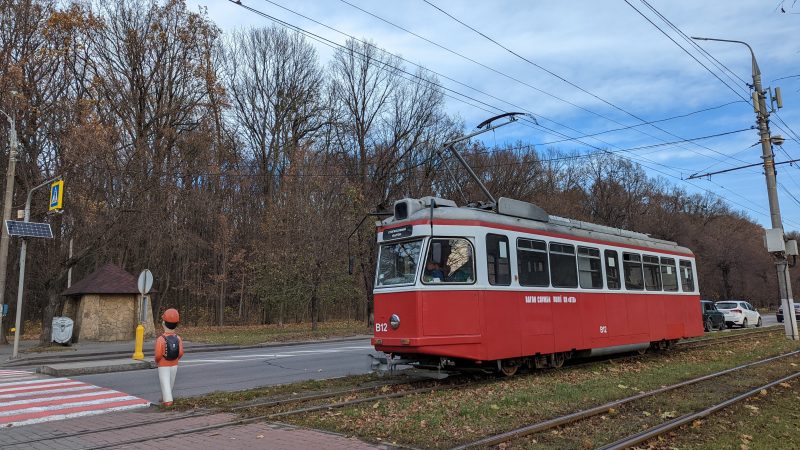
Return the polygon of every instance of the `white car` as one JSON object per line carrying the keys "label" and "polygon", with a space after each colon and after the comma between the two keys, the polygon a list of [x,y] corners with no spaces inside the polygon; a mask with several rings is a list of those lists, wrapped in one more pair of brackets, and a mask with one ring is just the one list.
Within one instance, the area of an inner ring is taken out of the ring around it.
{"label": "white car", "polygon": [[759,312],[748,302],[739,300],[727,300],[725,301],[720,301],[715,304],[717,309],[724,314],[726,324],[730,329],[734,324],[745,328],[753,324],[757,327],[762,327],[762,320]]}

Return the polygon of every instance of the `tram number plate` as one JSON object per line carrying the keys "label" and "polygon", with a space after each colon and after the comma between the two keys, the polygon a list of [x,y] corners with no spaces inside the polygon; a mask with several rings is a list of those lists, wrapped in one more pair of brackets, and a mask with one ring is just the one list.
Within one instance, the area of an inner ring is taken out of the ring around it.
{"label": "tram number plate", "polygon": [[386,332],[388,329],[388,324],[386,323],[376,323],[375,326],[375,331],[378,332]]}
{"label": "tram number plate", "polygon": [[600,335],[601,334],[606,334],[608,333],[607,326],[603,325],[602,324],[599,328]]}

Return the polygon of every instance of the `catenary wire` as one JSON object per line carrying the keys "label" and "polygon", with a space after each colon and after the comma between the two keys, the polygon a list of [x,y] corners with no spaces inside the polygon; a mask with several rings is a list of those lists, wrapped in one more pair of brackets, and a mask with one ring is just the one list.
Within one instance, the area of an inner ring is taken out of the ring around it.
{"label": "catenary wire", "polygon": [[[741,101],[730,102],[723,105],[707,108],[697,111],[668,118],[645,122],[605,131],[587,134],[581,131],[568,126],[537,112],[528,109],[461,82],[441,73],[420,65],[398,55],[377,47],[373,44],[342,31],[301,13],[271,0],[264,1],[304,19],[312,22],[344,36],[370,46],[375,49],[397,58],[407,63],[432,73],[438,76],[516,108],[532,114],[536,117],[549,121],[556,125],[582,134],[581,138],[586,137],[594,137],[599,135],[638,127],[680,118],[730,105]],[[438,44],[413,32],[345,0],[339,0],[346,4],[373,17],[436,46],[504,76],[521,83],[525,83],[459,53]],[[574,106],[581,108],[558,97],[553,97]],[[572,141],[576,138],[567,138],[560,142]],[[722,156],[726,155],[712,149],[708,149]],[[612,145],[607,142],[597,139],[600,142],[606,145]],[[728,161],[716,159],[722,163],[729,163]],[[690,139],[684,142],[691,142]],[[531,88],[538,89],[530,85]],[[709,155],[700,155],[707,157]]]}
{"label": "catenary wire", "polygon": [[[541,70],[584,93],[641,122],[646,122],[646,120],[631,112],[597,95],[556,73],[536,63],[514,51],[472,26],[464,22],[428,0],[421,0],[460,24],[486,39],[513,55],[527,63]],[[680,139],[681,137],[658,126],[651,124],[650,126],[666,134]],[[697,144],[694,144],[698,146],[722,155],[727,156],[711,148]],[[636,128],[636,131],[657,139],[657,137]],[[616,123],[622,125],[621,123],[602,115],[599,116]],[[699,155],[706,156],[699,153],[695,152]]]}
{"label": "catenary wire", "polygon": [[[302,33],[325,45],[333,47],[343,47],[341,45],[298,27],[243,4],[237,0],[228,0],[245,9],[275,22],[281,25]],[[691,185],[697,188],[721,199],[728,201],[753,212],[760,215],[767,215],[764,213],[745,206],[725,198],[714,192],[690,182],[684,180],[677,176],[662,171],[649,166],[645,163],[639,162],[643,166],[663,175]],[[598,147],[575,138],[572,138],[572,140],[601,151],[604,151]],[[680,171],[680,169],[676,169],[672,167],[661,164],[651,160],[650,162],[672,170]],[[405,71],[405,73],[426,82],[430,82],[430,80],[426,80]],[[549,129],[549,131],[559,134],[567,138],[567,136],[555,130]],[[474,99],[479,102],[492,108],[499,109],[484,102]],[[318,174],[322,176],[330,176],[327,174]],[[621,156],[626,159],[632,159],[628,157]],[[451,89],[443,88],[451,91]]]}

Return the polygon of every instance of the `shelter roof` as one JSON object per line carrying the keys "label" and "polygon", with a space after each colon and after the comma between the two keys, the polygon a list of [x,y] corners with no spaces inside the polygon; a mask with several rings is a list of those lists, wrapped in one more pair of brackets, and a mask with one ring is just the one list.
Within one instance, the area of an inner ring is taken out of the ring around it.
{"label": "shelter roof", "polygon": [[120,267],[112,263],[108,263],[90,274],[61,293],[62,296],[73,296],[87,294],[139,294],[137,283],[137,278]]}

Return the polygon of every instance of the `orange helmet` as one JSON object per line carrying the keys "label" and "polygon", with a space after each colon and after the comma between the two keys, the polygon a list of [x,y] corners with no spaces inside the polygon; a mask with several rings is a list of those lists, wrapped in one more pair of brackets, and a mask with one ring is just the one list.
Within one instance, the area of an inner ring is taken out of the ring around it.
{"label": "orange helmet", "polygon": [[166,322],[174,323],[178,323],[180,321],[180,317],[178,312],[175,308],[170,308],[165,311],[162,316],[162,320]]}

